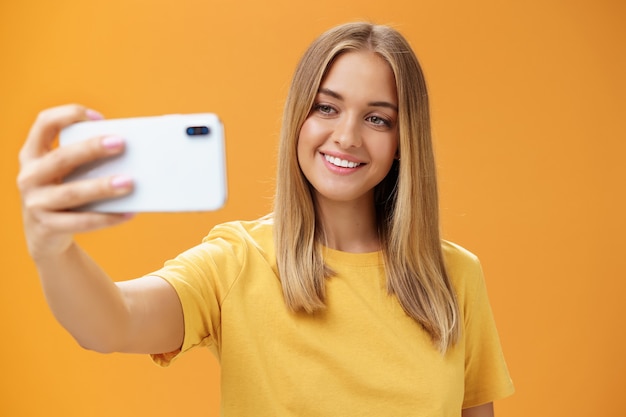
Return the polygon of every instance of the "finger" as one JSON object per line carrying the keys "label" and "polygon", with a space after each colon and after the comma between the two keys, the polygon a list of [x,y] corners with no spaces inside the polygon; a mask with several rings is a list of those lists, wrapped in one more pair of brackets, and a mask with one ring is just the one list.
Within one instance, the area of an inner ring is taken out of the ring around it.
{"label": "finger", "polygon": [[110,213],[61,211],[59,212],[41,212],[28,214],[24,215],[25,227],[35,233],[40,238],[33,239],[29,239],[29,245],[34,252],[46,252],[51,248],[37,247],[42,244],[56,247],[71,240],[71,236],[77,233],[83,233],[105,228],[119,224],[132,218],[134,214],[126,213]]}
{"label": "finger", "polygon": [[129,194],[133,188],[133,182],[129,177],[123,176],[112,176],[114,177],[92,179],[75,181],[57,185],[49,185],[35,189],[29,193],[25,199],[24,204],[26,211],[31,212],[47,212],[64,211],[76,208],[95,201],[119,197]]}
{"label": "finger", "polygon": [[32,126],[25,142],[19,154],[19,160],[23,164],[48,152],[52,143],[62,128],[79,121],[90,120],[96,120],[104,118],[97,112],[77,104],[70,104],[68,105],[54,107],[40,112]]}
{"label": "finger", "polygon": [[108,136],[101,138],[94,138],[79,142],[52,150],[41,157],[23,165],[18,177],[18,187],[24,191],[35,185],[44,185],[58,182],[62,178],[83,164],[119,154],[124,150],[125,144],[122,138],[115,136]]}
{"label": "finger", "polygon": [[56,230],[57,232],[71,234],[80,233],[84,233],[110,227],[124,222],[132,218],[134,214],[126,213],[109,213],[87,212],[56,212],[47,214],[46,222],[47,228]]}

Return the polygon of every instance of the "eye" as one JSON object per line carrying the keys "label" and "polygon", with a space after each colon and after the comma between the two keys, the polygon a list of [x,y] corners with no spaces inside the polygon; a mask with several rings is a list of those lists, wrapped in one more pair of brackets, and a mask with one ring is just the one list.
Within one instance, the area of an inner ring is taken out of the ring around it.
{"label": "eye", "polygon": [[377,116],[373,115],[366,118],[367,121],[377,126],[382,126],[391,127],[391,122],[388,120],[379,116]]}
{"label": "eye", "polygon": [[314,105],[313,110],[322,114],[326,115],[330,115],[336,112],[334,108],[331,105],[320,103]]}

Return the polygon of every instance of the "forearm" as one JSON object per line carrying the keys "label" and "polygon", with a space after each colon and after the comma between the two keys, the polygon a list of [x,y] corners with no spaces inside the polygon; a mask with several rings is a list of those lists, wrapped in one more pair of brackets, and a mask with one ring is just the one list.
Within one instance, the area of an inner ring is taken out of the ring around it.
{"label": "forearm", "polygon": [[129,326],[129,312],[121,292],[116,285],[92,259],[75,244],[71,244],[66,251],[52,258],[36,261],[45,296],[54,315],[61,325],[85,348],[101,352],[111,352],[123,349]]}

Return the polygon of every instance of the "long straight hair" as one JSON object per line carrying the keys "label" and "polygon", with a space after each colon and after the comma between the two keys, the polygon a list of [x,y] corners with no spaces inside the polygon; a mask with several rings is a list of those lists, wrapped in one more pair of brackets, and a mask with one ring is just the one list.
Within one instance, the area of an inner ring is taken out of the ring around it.
{"label": "long straight hair", "polygon": [[317,221],[311,187],[298,165],[297,144],[301,128],[311,110],[320,85],[333,62],[342,53],[364,50],[373,51],[387,61],[395,76],[399,109],[398,119],[399,157],[387,175],[374,189],[378,228],[384,260],[388,293],[396,296],[404,311],[424,328],[440,351],[444,352],[457,341],[460,333],[458,303],[444,265],[439,227],[438,198],[435,165],[432,144],[428,98],[425,80],[417,58],[405,38],[392,27],[357,22],[341,25],[326,32],[316,39],[305,52],[295,71],[285,105],[278,157],[277,181],[273,217],[277,263],[286,304],[291,310],[311,313],[325,308],[325,280],[333,274],[324,261],[322,251],[324,233]]}

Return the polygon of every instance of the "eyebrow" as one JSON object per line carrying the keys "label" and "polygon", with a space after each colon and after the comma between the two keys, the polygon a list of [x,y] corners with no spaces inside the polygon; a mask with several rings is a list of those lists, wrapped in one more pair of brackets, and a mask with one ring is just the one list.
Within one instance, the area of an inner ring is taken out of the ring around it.
{"label": "eyebrow", "polygon": [[[395,104],[385,101],[375,101],[373,102],[369,102],[367,106],[378,107],[384,107],[389,108],[397,112],[398,112],[398,108]],[[318,90],[318,94],[324,94],[332,97],[339,100],[343,101],[344,99],[342,95],[330,89],[326,88],[321,88]]]}

